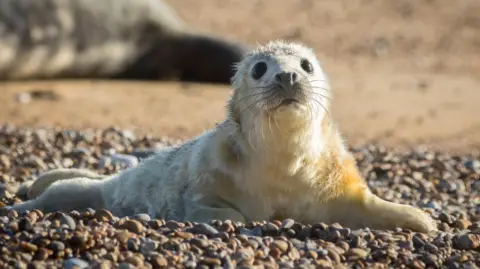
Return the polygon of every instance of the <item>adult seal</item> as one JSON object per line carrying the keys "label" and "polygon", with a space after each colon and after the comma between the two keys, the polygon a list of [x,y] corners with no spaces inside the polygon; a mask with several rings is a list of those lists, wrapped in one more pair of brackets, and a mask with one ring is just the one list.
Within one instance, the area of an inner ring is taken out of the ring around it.
{"label": "adult seal", "polygon": [[240,60],[246,50],[246,45],[235,41],[192,30],[177,15],[173,9],[161,0],[1,0],[0,5],[0,80],[84,78],[160,80],[176,80],[215,83],[229,83],[233,74],[232,65]]}
{"label": "adult seal", "polygon": [[300,44],[275,41],[254,50],[239,63],[232,83],[234,90],[228,105],[227,118],[215,127],[179,146],[166,148],[134,167],[113,175],[102,177],[85,170],[53,170],[40,176],[26,191],[30,199],[11,208],[19,211],[39,209],[47,212],[106,208],[119,217],[145,212],[157,218],[196,222],[207,222],[213,219],[241,221],[258,221],[291,218],[304,223],[339,223],[349,228],[393,229],[397,227],[419,232],[436,231],[436,225],[429,215],[418,208],[386,201],[372,193],[359,172],[354,158],[348,150],[329,112],[332,93],[328,80],[312,50]]}

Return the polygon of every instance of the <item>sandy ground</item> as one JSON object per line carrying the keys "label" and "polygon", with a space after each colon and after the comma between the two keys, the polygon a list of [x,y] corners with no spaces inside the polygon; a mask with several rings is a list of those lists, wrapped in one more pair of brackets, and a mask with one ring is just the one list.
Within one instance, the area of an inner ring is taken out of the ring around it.
{"label": "sandy ground", "polygon": [[[333,116],[339,121],[340,127],[350,143],[358,145],[368,142],[379,142],[387,146],[403,146],[420,143],[443,150],[464,151],[480,148],[480,1],[422,0],[411,1],[357,0],[330,1],[324,0],[286,0],[280,4],[277,0],[168,0],[185,21],[200,30],[228,37],[253,45],[278,38],[300,41],[314,48],[332,82],[334,91]],[[230,94],[230,87],[221,85],[203,85],[168,82],[143,83],[96,81],[50,81],[42,82],[0,83],[0,121],[29,126],[60,126],[68,128],[101,128],[113,125],[159,136],[164,135],[185,138],[198,134],[223,119],[225,102]],[[18,102],[18,94],[30,91],[47,92],[56,98],[50,99],[44,94],[25,103]]]}

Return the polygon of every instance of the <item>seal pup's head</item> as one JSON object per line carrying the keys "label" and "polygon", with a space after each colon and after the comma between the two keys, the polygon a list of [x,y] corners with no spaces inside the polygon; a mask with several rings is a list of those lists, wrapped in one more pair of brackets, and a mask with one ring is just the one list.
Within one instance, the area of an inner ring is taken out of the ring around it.
{"label": "seal pup's head", "polygon": [[[277,128],[286,131],[310,132],[312,125],[320,126],[329,108],[329,101],[331,97],[330,86],[317,58],[312,50],[300,44],[278,40],[259,47],[246,55],[236,66],[236,73],[232,79],[232,85],[235,91],[229,103],[230,117],[244,128],[251,130],[261,125],[263,131],[267,128],[271,130]],[[265,127],[266,123],[270,126]]]}

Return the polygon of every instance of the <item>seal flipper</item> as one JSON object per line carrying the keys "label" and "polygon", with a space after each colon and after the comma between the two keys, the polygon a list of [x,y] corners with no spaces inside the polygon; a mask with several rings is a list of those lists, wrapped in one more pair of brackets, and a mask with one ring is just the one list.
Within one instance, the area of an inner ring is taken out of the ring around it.
{"label": "seal flipper", "polygon": [[41,194],[33,200],[29,200],[12,206],[9,209],[15,210],[20,212],[37,209],[46,213],[50,212],[59,211],[68,212],[72,210],[83,210],[88,208],[99,209],[103,208],[105,204],[102,194],[102,189],[101,187],[103,183],[101,180],[93,180],[90,178],[74,178],[55,182]]}

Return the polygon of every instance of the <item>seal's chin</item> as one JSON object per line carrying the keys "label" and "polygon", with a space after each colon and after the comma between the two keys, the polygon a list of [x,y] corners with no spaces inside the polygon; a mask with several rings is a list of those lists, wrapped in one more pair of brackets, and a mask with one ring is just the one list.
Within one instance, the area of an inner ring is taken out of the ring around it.
{"label": "seal's chin", "polygon": [[294,98],[285,98],[279,102],[278,105],[274,106],[272,110],[276,111],[293,110],[301,110],[305,108],[305,106],[301,100]]}

